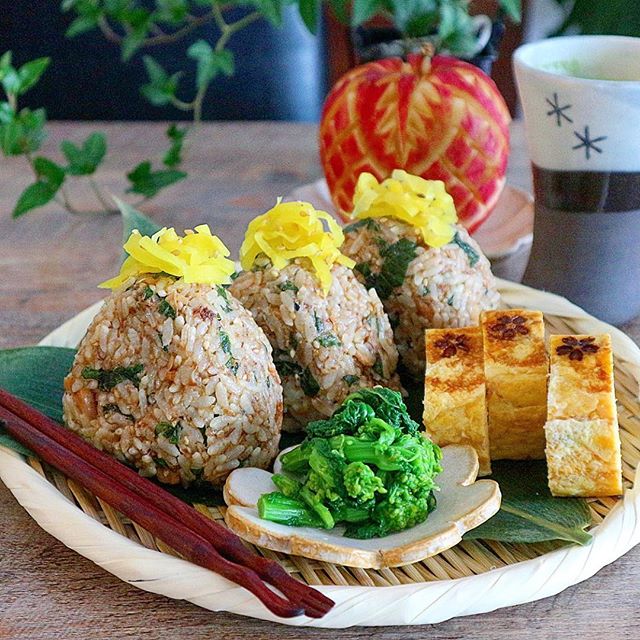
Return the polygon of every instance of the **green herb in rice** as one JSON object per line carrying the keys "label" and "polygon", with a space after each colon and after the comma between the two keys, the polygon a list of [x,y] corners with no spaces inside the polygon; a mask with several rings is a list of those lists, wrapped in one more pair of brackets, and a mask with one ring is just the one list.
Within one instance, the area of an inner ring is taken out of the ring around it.
{"label": "green herb in rice", "polygon": [[380,232],[380,227],[378,223],[372,218],[364,218],[348,225],[349,226],[344,227],[343,232],[346,234],[348,234],[359,229],[364,228],[376,232]]}
{"label": "green herb in rice", "polygon": [[314,321],[314,325],[318,333],[322,332],[324,328],[324,321],[320,318],[315,310],[313,311]]}
{"label": "green herb in rice", "polygon": [[320,391],[320,386],[308,367],[306,367],[300,376],[300,385],[306,396],[313,397],[317,396]]}
{"label": "green herb in rice", "polygon": [[319,344],[323,347],[330,347],[341,346],[341,342],[339,338],[334,334],[330,332],[328,332],[321,335],[317,338]]}
{"label": "green herb in rice", "polygon": [[169,422],[158,422],[155,428],[155,433],[166,438],[171,444],[178,445],[181,431],[181,427],[179,423],[173,424]]}
{"label": "green herb in rice", "polygon": [[379,354],[378,354],[375,361],[373,366],[372,369],[378,376],[383,377],[384,377],[384,372],[383,363],[381,358]]}
{"label": "green herb in rice", "polygon": [[150,286],[146,286],[143,292],[143,296],[144,300],[148,300],[150,298],[154,295],[154,291],[153,290]]}
{"label": "green herb in rice", "polygon": [[382,301],[387,299],[394,289],[402,285],[409,265],[416,255],[416,243],[406,238],[402,238],[395,243],[390,245],[380,253],[383,260],[380,272],[376,277],[374,287]]}
{"label": "green herb in rice", "polygon": [[276,369],[281,377],[291,376],[296,375],[300,375],[302,372],[302,367],[298,364],[294,362],[286,360],[276,360],[274,357],[274,362]]}
{"label": "green herb in rice", "polygon": [[133,415],[121,411],[118,405],[113,403],[108,403],[104,405],[103,404],[102,409],[103,415],[109,415],[107,414],[117,413],[121,415],[130,421],[135,422],[135,419]]}
{"label": "green herb in rice", "polygon": [[225,353],[228,355],[232,355],[231,342],[228,333],[224,331],[220,331],[219,335],[220,337],[220,344],[223,351]]}
{"label": "green herb in rice", "polygon": [[458,232],[456,232],[452,241],[453,244],[455,244],[461,248],[467,256],[470,266],[473,267],[476,265],[480,258],[479,253],[468,243],[462,240]]}
{"label": "green herb in rice", "polygon": [[170,305],[166,299],[162,299],[158,305],[158,311],[163,315],[168,318],[175,319],[176,317],[176,313],[175,309]]}
{"label": "green herb in rice", "polygon": [[239,367],[239,361],[234,357],[232,356],[226,361],[225,366],[235,375],[236,375],[238,371]]}
{"label": "green herb in rice", "polygon": [[288,280],[279,285],[280,292],[281,291],[292,291],[295,293],[299,292],[299,288],[292,282]]}
{"label": "green herb in rice", "polygon": [[216,289],[219,295],[222,297],[224,302],[223,306],[223,310],[228,313],[232,311],[230,304],[229,295],[227,288],[222,285],[216,285]]}
{"label": "green herb in rice", "polygon": [[345,383],[351,386],[359,382],[360,378],[360,377],[356,375],[349,374],[344,376],[343,375],[342,379]]}
{"label": "green herb in rice", "polygon": [[139,387],[141,375],[144,369],[144,365],[140,363],[129,367],[117,367],[113,369],[102,369],[87,367],[83,369],[81,374],[84,379],[93,379],[98,381],[99,389],[103,391],[109,391],[122,382],[129,381],[137,387]]}

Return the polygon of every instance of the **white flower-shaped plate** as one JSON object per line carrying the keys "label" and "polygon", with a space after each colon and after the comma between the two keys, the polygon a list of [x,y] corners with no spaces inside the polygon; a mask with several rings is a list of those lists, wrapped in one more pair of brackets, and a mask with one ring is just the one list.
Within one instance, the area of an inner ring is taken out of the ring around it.
{"label": "white flower-shaped plate", "polygon": [[[520,248],[531,245],[533,235],[533,225],[534,213],[532,196],[521,189],[506,185],[492,213],[473,235],[485,254],[490,259],[502,258],[517,252]],[[337,216],[336,210],[331,199],[326,181],[322,178],[315,182],[298,187],[287,196],[284,200],[301,200],[310,202],[316,207]]]}
{"label": "white flower-shaped plate", "polygon": [[[225,483],[224,496],[229,507],[224,515],[227,526],[245,540],[264,548],[346,566],[376,569],[406,565],[440,553],[459,543],[464,533],[486,521],[499,510],[501,497],[498,484],[491,480],[476,480],[478,471],[478,459],[474,450],[467,446],[458,445],[443,448],[442,471],[438,476],[437,507],[423,523],[404,531],[381,538],[362,540],[344,537],[340,527],[330,531],[315,528],[286,526],[264,520],[259,517],[256,505],[260,495],[278,490],[271,480],[272,474],[259,469],[245,468],[234,470]],[[276,473],[281,470],[280,458],[286,451],[280,454],[274,466]]]}

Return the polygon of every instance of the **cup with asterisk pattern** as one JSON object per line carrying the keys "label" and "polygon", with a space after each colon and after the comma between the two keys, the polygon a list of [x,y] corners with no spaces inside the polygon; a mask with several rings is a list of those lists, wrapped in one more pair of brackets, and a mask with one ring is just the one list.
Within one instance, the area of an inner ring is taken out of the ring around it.
{"label": "cup with asterisk pattern", "polygon": [[561,294],[600,318],[618,324],[640,315],[640,38],[612,36],[572,36],[544,40],[523,45],[514,53],[514,66],[520,99],[524,113],[527,141],[532,163],[535,204],[534,242],[523,281],[532,286]]}

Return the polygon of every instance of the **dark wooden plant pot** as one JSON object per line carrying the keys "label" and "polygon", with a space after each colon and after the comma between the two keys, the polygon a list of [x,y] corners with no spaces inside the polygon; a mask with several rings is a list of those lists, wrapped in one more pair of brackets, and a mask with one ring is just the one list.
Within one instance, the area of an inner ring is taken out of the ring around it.
{"label": "dark wooden plant pot", "polygon": [[[389,57],[404,57],[410,53],[419,53],[424,45],[433,43],[436,35],[430,35],[418,38],[408,39],[403,39],[400,32],[396,29],[391,27],[359,27],[351,31],[357,62],[360,64]],[[476,66],[488,75],[491,75],[492,65],[498,56],[499,46],[505,31],[505,27],[503,21],[494,21],[490,40],[483,50],[471,59],[461,58]]]}

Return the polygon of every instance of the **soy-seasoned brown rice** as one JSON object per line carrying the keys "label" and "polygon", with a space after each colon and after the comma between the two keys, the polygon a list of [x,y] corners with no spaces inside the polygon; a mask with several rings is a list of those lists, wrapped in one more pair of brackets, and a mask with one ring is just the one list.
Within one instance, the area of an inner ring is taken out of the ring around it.
{"label": "soy-seasoned brown rice", "polygon": [[[224,288],[186,283],[165,277],[144,276],[112,293],[92,323],[80,345],[71,371],[65,380],[64,414],[67,425],[97,447],[138,468],[142,475],[156,477],[162,482],[188,484],[200,478],[219,486],[231,471],[241,465],[267,467],[277,454],[282,416],[282,388],[272,360],[270,344],[249,313]],[[122,367],[131,367],[143,365],[138,384],[126,378],[110,388],[100,388],[100,380],[85,377]]]}
{"label": "soy-seasoned brown rice", "polygon": [[[345,227],[345,242],[341,250],[360,265],[367,265],[373,275],[379,274],[384,260],[380,252],[404,238],[416,243],[415,258],[409,263],[403,283],[392,291],[382,302],[394,329],[395,340],[402,363],[415,376],[421,379],[424,374],[425,364],[424,330],[431,327],[463,327],[477,324],[480,312],[485,309],[497,309],[500,299],[489,262],[478,245],[462,226],[456,225],[457,242],[452,242],[440,248],[425,247],[418,229],[396,219],[381,217]],[[365,279],[357,265],[355,271],[364,283]]]}
{"label": "soy-seasoned brown rice", "polygon": [[283,430],[298,431],[306,422],[330,416],[348,394],[359,388],[379,384],[399,388],[396,368],[398,356],[389,322],[375,290],[367,291],[348,267],[333,265],[331,288],[325,297],[315,276],[304,266],[304,259],[295,261],[281,270],[269,267],[241,273],[231,286],[231,291],[253,315],[266,334],[274,349],[274,358],[282,379],[285,411]]}

